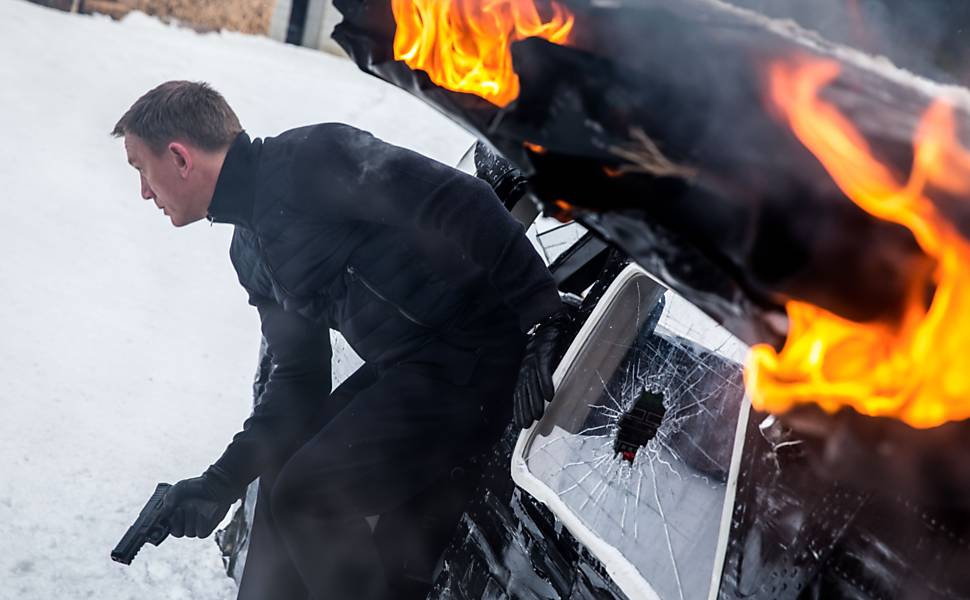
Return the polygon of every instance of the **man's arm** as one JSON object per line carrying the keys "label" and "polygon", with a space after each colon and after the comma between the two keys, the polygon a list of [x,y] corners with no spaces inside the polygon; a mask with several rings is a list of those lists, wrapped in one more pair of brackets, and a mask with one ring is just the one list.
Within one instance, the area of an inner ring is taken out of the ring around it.
{"label": "man's arm", "polygon": [[284,311],[281,306],[268,300],[256,298],[250,301],[258,308],[267,353],[271,356],[271,369],[259,402],[251,415],[215,464],[236,484],[244,487],[269,467],[278,466],[304,441],[308,420],[331,392],[331,348],[328,327],[324,324],[318,324],[295,313]]}
{"label": "man's arm", "polygon": [[508,213],[487,183],[414,152],[388,144],[365,132],[346,125],[328,124],[313,128],[295,165],[297,180],[301,188],[321,199],[313,210],[332,219],[366,221],[392,226],[417,228],[450,240],[475,263],[487,271],[490,282],[507,305],[518,314],[521,331],[527,331],[537,322],[560,309],[561,305],[554,280],[524,234],[522,226]]}
{"label": "man's arm", "polygon": [[272,357],[270,372],[259,402],[250,417],[219,459],[200,476],[180,481],[170,488],[165,495],[159,519],[167,524],[172,537],[207,537],[224,517],[232,502],[240,498],[250,482],[269,468],[278,467],[303,443],[310,430],[308,426],[314,413],[329,394],[331,385],[329,329],[294,313],[285,312],[279,305],[267,300],[250,298],[259,311],[266,350]]}

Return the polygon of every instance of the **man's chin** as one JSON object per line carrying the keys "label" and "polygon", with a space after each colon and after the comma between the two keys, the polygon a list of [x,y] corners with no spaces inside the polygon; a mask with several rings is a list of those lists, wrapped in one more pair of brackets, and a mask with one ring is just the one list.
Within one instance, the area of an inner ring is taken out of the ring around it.
{"label": "man's chin", "polygon": [[180,228],[198,221],[202,218],[196,218],[186,219],[183,217],[176,215],[170,215],[169,217],[172,224],[175,228]]}

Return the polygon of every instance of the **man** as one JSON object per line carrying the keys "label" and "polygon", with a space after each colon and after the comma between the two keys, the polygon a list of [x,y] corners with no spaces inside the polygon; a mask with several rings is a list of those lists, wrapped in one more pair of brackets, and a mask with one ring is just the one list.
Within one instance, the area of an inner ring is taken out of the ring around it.
{"label": "man", "polygon": [[[446,489],[468,460],[494,443],[511,418],[515,381],[527,352],[523,392],[515,395],[527,408],[518,412],[538,415],[536,398],[551,396],[551,338],[534,337],[526,353],[526,333],[539,322],[562,318],[560,299],[551,276],[515,222],[486,183],[346,125],[330,123],[298,128],[269,139],[250,139],[222,96],[205,84],[171,80],[144,94],[122,117],[112,133],[124,140],[129,162],[139,171],[141,191],[179,227],[204,219],[235,226],[229,256],[258,313],[270,369],[253,413],[220,457],[201,476],[176,483],[165,500],[173,536],[207,537],[253,479],[260,477],[260,493],[239,599],[360,599],[422,597],[428,590],[428,579],[410,577],[409,556],[389,527],[402,521],[395,512],[440,488]],[[330,394],[330,328],[340,331],[366,363]],[[374,531],[364,517],[381,514]]]}

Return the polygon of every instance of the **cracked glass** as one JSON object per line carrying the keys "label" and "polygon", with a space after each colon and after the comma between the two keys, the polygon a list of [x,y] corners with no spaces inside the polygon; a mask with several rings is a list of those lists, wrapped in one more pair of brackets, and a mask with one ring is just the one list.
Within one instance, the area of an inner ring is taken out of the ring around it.
{"label": "cracked glass", "polygon": [[542,420],[529,433],[520,455],[527,471],[545,490],[526,489],[547,502],[558,515],[575,519],[602,544],[589,544],[594,553],[603,548],[614,549],[599,557],[609,566],[620,554],[659,597],[666,599],[707,598],[713,574],[737,426],[744,396],[740,362],[747,347],[697,309],[655,282],[636,267],[630,267],[618,277],[587,324],[566,356],[556,396]]}

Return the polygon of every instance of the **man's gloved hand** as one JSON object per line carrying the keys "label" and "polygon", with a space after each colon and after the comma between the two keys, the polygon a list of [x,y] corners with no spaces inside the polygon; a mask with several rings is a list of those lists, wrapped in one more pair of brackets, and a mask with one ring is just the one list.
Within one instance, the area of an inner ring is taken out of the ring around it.
{"label": "man's gloved hand", "polygon": [[528,427],[542,416],[546,402],[551,401],[554,391],[552,376],[556,366],[562,355],[564,335],[571,330],[573,319],[571,306],[566,305],[563,309],[546,318],[537,325],[527,344],[514,395],[514,421],[517,426],[523,428]]}
{"label": "man's gloved hand", "polygon": [[242,492],[219,467],[213,466],[200,476],[180,481],[172,486],[163,500],[163,517],[168,521],[171,535],[175,537],[193,537],[204,538],[211,534],[226,515],[232,503],[242,495]]}

